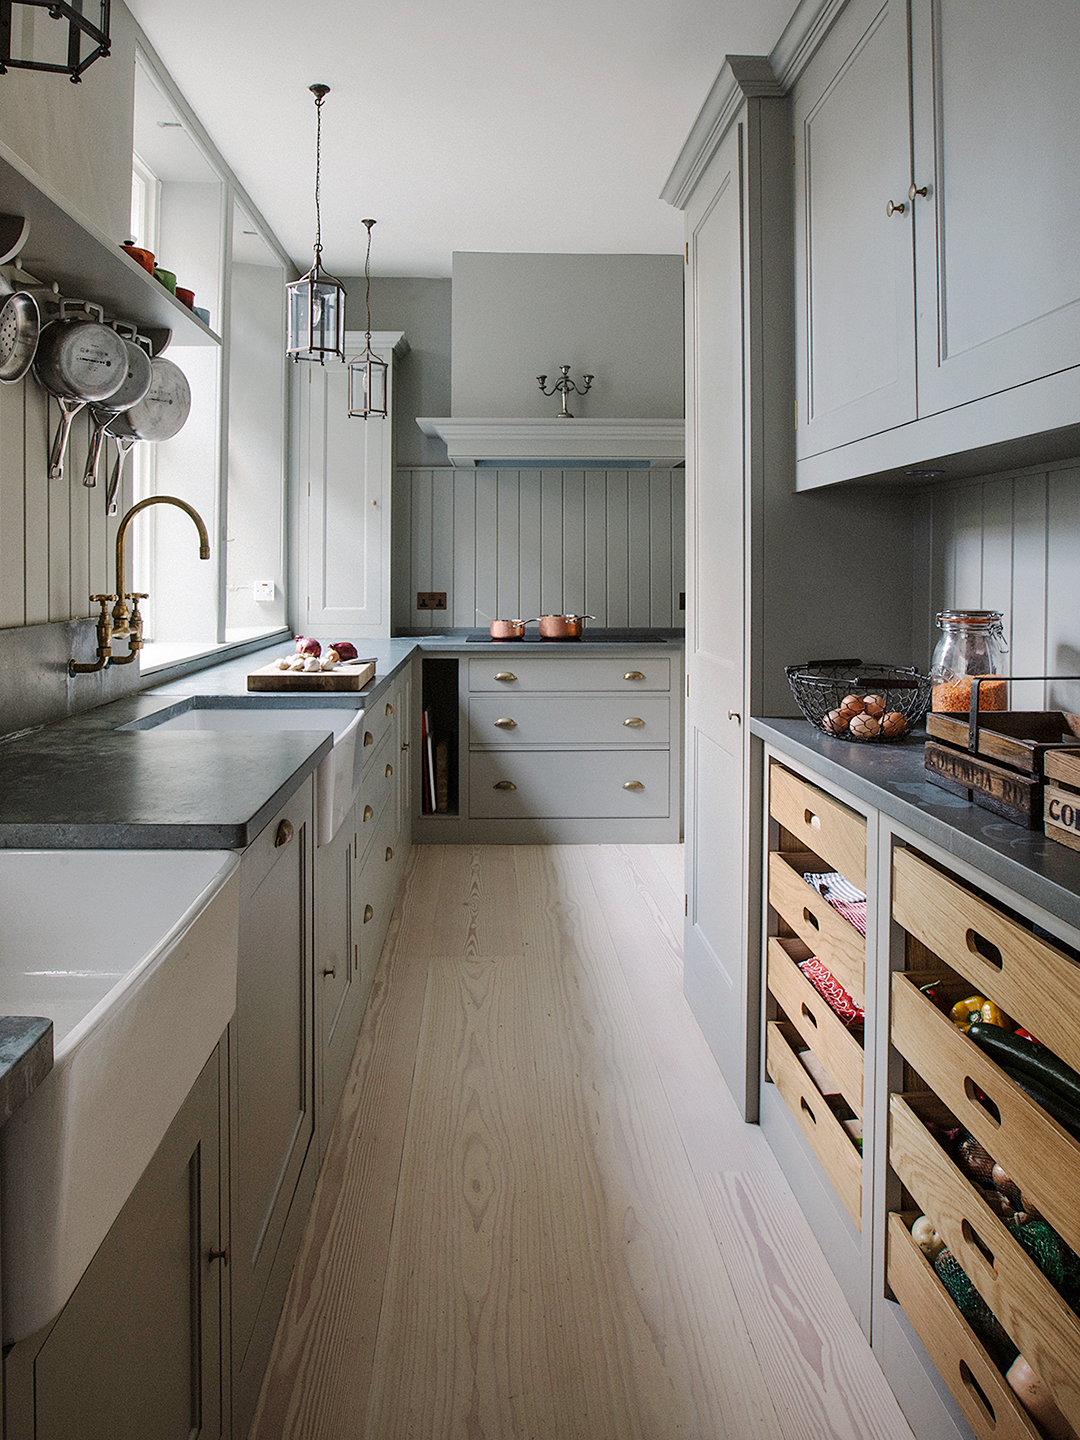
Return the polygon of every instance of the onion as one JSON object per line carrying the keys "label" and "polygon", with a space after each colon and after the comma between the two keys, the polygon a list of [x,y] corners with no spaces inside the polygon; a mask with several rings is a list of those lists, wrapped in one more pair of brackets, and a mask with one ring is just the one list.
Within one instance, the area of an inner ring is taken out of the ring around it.
{"label": "onion", "polygon": [[342,642],[334,642],[330,648],[337,652],[339,659],[342,661],[354,660],[358,658],[358,652],[356,647],[350,642],[344,641]]}
{"label": "onion", "polygon": [[321,644],[317,639],[308,637],[296,636],[296,652],[306,655],[317,657],[321,654]]}

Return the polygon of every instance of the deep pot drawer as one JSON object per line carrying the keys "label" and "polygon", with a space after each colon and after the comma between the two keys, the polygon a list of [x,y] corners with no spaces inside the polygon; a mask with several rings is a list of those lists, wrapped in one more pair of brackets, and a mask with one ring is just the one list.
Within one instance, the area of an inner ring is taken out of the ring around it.
{"label": "deep pot drawer", "polygon": [[398,701],[399,687],[395,687],[366,708],[361,728],[362,759],[365,770],[387,734],[395,729],[395,718]]}
{"label": "deep pot drawer", "polygon": [[866,824],[865,819],[775,762],[770,765],[769,794],[769,813],[807,849],[811,850],[862,891],[866,889]]}
{"label": "deep pot drawer", "polygon": [[560,655],[531,656],[519,654],[470,658],[468,675],[470,691],[613,691],[632,693],[642,690],[670,690],[671,662],[669,658],[629,658],[617,659],[588,655],[580,658]]}
{"label": "deep pot drawer", "polygon": [[669,814],[669,751],[596,751],[475,751],[470,755],[469,808],[473,818],[657,818]]}
{"label": "deep pot drawer", "polygon": [[801,941],[773,937],[768,940],[767,983],[770,992],[800,1035],[838,1085],[844,1097],[857,1115],[862,1116],[862,1101],[864,1050],[856,1036],[841,1021],[798,967],[798,961],[808,958],[811,952]]}
{"label": "deep pot drawer", "polygon": [[480,695],[469,698],[470,744],[475,745],[624,745],[652,746],[669,743],[669,701],[667,695],[640,695],[631,702],[623,696],[539,695],[519,695],[512,697]]}
{"label": "deep pot drawer", "polygon": [[859,1005],[863,1005],[865,984],[865,940],[856,928],[833,908],[803,877],[798,867],[802,864],[818,873],[824,873],[821,862],[815,854],[773,851],[769,857],[768,900],[773,909],[822,962]]}

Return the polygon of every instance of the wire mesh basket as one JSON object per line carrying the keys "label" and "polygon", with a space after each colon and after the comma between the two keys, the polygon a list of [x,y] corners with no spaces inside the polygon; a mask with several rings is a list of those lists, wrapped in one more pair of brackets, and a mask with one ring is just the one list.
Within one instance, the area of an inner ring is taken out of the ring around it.
{"label": "wire mesh basket", "polygon": [[874,743],[897,740],[912,731],[930,706],[932,690],[930,679],[913,668],[868,663],[858,658],[810,661],[785,668],[795,700],[806,719],[828,735],[860,743]]}

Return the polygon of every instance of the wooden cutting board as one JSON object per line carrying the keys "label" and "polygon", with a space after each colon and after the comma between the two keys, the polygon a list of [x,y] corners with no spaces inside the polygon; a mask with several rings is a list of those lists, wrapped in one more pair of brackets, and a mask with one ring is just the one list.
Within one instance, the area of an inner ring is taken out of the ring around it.
{"label": "wooden cutting board", "polygon": [[253,691],[331,692],[358,691],[368,684],[375,674],[375,660],[340,663],[333,670],[313,672],[283,670],[274,665],[268,665],[248,674],[247,689]]}

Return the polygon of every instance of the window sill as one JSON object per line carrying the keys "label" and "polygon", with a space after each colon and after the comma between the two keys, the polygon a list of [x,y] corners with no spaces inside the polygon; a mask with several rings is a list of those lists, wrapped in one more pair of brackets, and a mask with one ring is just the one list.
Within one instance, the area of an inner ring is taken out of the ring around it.
{"label": "window sill", "polygon": [[204,642],[149,642],[143,648],[140,655],[140,673],[143,678],[152,677],[156,683],[190,674],[225,660],[263,649],[274,643],[292,639],[292,631],[283,627],[274,627],[262,632],[216,644]]}

